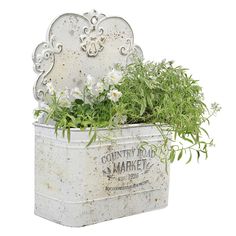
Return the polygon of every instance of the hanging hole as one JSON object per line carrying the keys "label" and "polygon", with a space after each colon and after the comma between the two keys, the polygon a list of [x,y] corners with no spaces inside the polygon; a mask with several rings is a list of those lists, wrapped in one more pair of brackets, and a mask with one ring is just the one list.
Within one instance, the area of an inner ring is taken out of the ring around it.
{"label": "hanging hole", "polygon": [[97,16],[93,16],[91,19],[91,22],[94,26],[98,21],[98,17]]}

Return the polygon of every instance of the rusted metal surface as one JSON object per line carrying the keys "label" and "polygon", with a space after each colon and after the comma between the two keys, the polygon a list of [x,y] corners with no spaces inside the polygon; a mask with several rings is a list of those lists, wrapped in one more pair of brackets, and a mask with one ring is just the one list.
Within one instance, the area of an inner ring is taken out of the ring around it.
{"label": "rusted metal surface", "polygon": [[36,183],[35,192],[35,212],[36,214],[52,221],[69,226],[82,226],[129,215],[164,207],[167,205],[168,197],[168,189],[169,177],[166,171],[166,167],[155,154],[152,149],[147,147],[144,151],[140,146],[140,141],[146,141],[151,144],[161,142],[161,136],[154,126],[142,125],[127,126],[119,130],[115,130],[111,133],[105,129],[98,130],[98,137],[112,137],[111,141],[97,141],[87,148],[86,145],[89,140],[88,131],[81,131],[78,129],[72,129],[70,143],[60,135],[56,138],[53,127],[37,124],[35,124],[35,139],[36,145],[35,168],[35,179]]}

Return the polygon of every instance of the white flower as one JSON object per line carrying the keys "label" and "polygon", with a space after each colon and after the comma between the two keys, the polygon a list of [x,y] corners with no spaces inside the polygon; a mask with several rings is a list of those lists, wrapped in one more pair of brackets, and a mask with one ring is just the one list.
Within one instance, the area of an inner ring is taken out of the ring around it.
{"label": "white flower", "polygon": [[75,98],[76,99],[81,99],[82,100],[83,98],[83,94],[79,88],[77,87],[76,87],[72,89],[71,92],[71,96]]}
{"label": "white flower", "polygon": [[96,80],[93,76],[89,75],[87,75],[87,78],[86,83],[85,83],[88,90],[90,96],[91,95],[97,97],[99,94],[99,92],[96,87]]}
{"label": "white flower", "polygon": [[104,90],[104,84],[102,82],[98,82],[95,86],[95,90],[99,92],[99,94],[103,92]]}
{"label": "white flower", "polygon": [[150,81],[151,80],[155,80],[156,78],[153,76],[149,76]]}
{"label": "white flower", "polygon": [[60,98],[60,105],[63,107],[70,107],[70,101],[67,97],[63,96],[61,97]]}
{"label": "white flower", "polygon": [[89,88],[87,89],[92,89],[93,85],[94,87],[95,82],[95,78],[89,74],[87,75],[86,86]]}
{"label": "white flower", "polygon": [[125,115],[121,115],[123,116],[115,116],[113,120],[115,125],[121,124],[125,124],[127,120],[127,116]]}
{"label": "white flower", "polygon": [[122,95],[122,93],[116,89],[112,89],[114,90],[109,91],[108,95],[107,93],[108,99],[109,99],[114,102],[117,102]]}
{"label": "white flower", "polygon": [[97,97],[104,91],[104,87],[103,83],[99,82],[97,83],[90,88],[90,91],[91,95],[92,95],[96,97]]}
{"label": "white flower", "polygon": [[96,97],[98,97],[100,93],[102,93],[104,90],[104,84],[101,82],[96,82],[96,80],[93,76],[89,75],[87,75],[87,78],[86,85],[89,95]]}
{"label": "white flower", "polygon": [[50,82],[46,84],[46,86],[50,95],[54,95],[53,94],[55,91],[55,89],[52,83]]}
{"label": "white flower", "polygon": [[120,71],[118,71],[114,69],[108,73],[105,77],[104,79],[104,83],[107,85],[113,85],[117,84],[121,81],[122,77],[122,72]]}
{"label": "white flower", "polygon": [[66,107],[70,107],[71,103],[70,100],[69,89],[65,89],[64,91],[60,92],[59,101],[61,106]]}
{"label": "white flower", "polygon": [[221,109],[220,105],[217,103],[215,102],[211,104],[211,109],[216,112],[219,112]]}

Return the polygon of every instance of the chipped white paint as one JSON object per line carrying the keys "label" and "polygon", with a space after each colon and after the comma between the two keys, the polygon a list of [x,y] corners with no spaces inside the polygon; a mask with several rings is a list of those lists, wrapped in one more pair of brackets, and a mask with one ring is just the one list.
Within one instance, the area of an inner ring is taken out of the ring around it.
{"label": "chipped white paint", "polygon": [[88,131],[81,131],[78,129],[72,129],[70,144],[61,134],[56,138],[54,132],[54,128],[50,126],[35,124],[36,159],[35,160],[35,181],[36,185],[35,190],[35,212],[36,214],[52,221],[69,226],[82,226],[151,210],[167,206],[168,196],[168,189],[169,177],[165,169],[165,164],[148,148],[144,150],[140,148],[140,140],[147,141],[151,143],[161,142],[161,136],[154,126],[142,125],[125,126],[120,130],[115,130],[111,133],[105,129],[100,129],[97,134],[101,137],[113,136],[112,140],[108,141],[97,142],[86,148],[86,145],[89,140]]}
{"label": "chipped white paint", "polygon": [[[165,164],[148,148],[145,152],[139,148],[140,141],[147,141],[151,143],[161,142],[161,137],[154,126],[138,125],[124,126],[119,130],[115,130],[111,133],[106,129],[100,129],[98,133],[100,137],[109,135],[113,138],[109,141],[96,142],[87,148],[86,145],[89,141],[88,132],[77,129],[71,129],[71,140],[69,144],[66,138],[62,138],[61,133],[56,137],[54,133],[54,127],[37,123],[35,127],[35,214],[61,224],[71,226],[82,226],[151,210],[167,206],[169,177],[165,170]],[[46,41],[38,45],[33,55],[35,70],[39,75],[34,88],[34,96],[39,101],[47,101],[47,92],[46,85],[50,80],[56,90],[62,90],[66,87],[70,89],[77,87],[83,88],[86,75],[90,74],[96,78],[101,78],[117,64],[126,65],[132,62],[135,56],[142,57],[142,51],[138,46],[134,45],[133,32],[128,23],[120,17],[106,17],[102,14],[93,11],[84,15],[72,14],[64,14],[58,17],[49,28]]]}

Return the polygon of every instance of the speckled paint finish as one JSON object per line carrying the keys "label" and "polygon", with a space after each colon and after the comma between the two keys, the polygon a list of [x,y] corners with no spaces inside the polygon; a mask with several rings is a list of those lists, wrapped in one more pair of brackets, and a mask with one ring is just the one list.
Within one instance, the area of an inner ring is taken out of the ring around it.
{"label": "speckled paint finish", "polygon": [[168,198],[168,192],[169,176],[166,172],[164,163],[148,148],[144,150],[140,148],[140,141],[146,141],[150,143],[161,142],[161,137],[154,126],[142,125],[127,126],[111,132],[101,128],[98,132],[99,137],[105,137],[112,136],[113,138],[108,141],[97,141],[87,148],[86,145],[89,139],[88,131],[81,131],[78,129],[72,129],[71,134],[71,141],[69,144],[67,139],[62,137],[60,132],[57,138],[55,136],[53,126],[35,124],[35,214],[63,225],[79,227],[100,222],[160,208],[167,206]]}
{"label": "speckled paint finish", "polygon": [[51,82],[56,90],[60,91],[65,89],[65,87],[71,89],[75,87],[84,88],[84,83],[88,75],[91,75],[98,80],[102,78],[113,68],[118,64],[124,66],[134,61],[134,57],[142,58],[143,56],[141,48],[134,44],[134,37],[132,29],[126,20],[120,17],[108,17],[95,11],[91,11],[82,15],[72,13],[68,13],[61,15],[54,20],[50,26],[46,37],[46,41],[39,44],[36,48],[33,54],[33,59],[35,72],[39,75],[34,87],[34,95],[37,101],[46,101],[48,93],[46,83]]}

